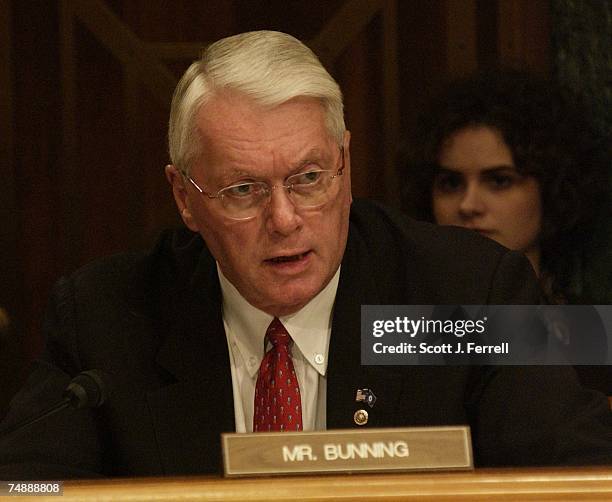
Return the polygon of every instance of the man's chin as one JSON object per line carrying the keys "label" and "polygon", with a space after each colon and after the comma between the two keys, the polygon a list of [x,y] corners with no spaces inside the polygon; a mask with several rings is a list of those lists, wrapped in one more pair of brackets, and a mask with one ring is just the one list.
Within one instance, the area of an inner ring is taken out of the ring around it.
{"label": "man's chin", "polygon": [[265,301],[261,302],[260,306],[255,305],[260,309],[271,315],[278,317],[289,315],[295,313],[301,309],[317,295],[319,291],[315,288],[312,288],[305,291],[294,292],[288,291],[286,293],[282,291],[278,292],[270,297]]}
{"label": "man's chin", "polygon": [[267,313],[276,317],[280,317],[294,314],[304,307],[314,296],[307,298],[301,298],[289,301],[289,300],[285,298],[278,301],[268,303],[260,309]]}

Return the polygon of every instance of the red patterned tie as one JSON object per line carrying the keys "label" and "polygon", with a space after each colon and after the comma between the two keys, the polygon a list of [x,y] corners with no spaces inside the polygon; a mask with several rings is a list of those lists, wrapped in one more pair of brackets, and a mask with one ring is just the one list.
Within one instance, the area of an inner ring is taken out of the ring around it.
{"label": "red patterned tie", "polygon": [[274,318],[267,331],[266,338],[272,344],[272,348],[266,353],[261,363],[255,390],[253,432],[278,431],[302,431],[302,419],[300,391],[291,356],[291,350],[289,346],[291,339],[288,333],[278,318]]}

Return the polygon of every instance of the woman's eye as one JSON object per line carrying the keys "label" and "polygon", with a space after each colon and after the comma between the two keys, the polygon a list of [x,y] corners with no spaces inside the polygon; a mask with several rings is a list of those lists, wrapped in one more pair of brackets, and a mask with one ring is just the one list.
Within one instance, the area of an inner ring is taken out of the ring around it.
{"label": "woman's eye", "polygon": [[461,175],[450,173],[445,174],[441,174],[436,177],[434,184],[436,189],[443,192],[452,192],[456,191],[462,187],[463,181]]}
{"label": "woman's eye", "polygon": [[493,174],[488,177],[487,181],[491,185],[493,189],[503,189],[508,188],[513,185],[514,179],[512,176],[500,174]]}

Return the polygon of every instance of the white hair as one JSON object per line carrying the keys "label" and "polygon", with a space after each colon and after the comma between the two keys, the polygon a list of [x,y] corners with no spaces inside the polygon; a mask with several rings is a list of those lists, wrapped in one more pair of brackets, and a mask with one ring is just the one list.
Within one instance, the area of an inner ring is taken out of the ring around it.
{"label": "white hair", "polygon": [[342,94],[338,85],[324,68],[315,54],[301,42],[288,34],[272,31],[253,31],[221,39],[205,49],[200,59],[190,66],[179,81],[172,100],[168,134],[170,158],[175,166],[184,173],[189,173],[192,162],[199,156],[200,140],[195,122],[197,112],[218,90],[229,89],[246,95],[260,105],[274,107],[297,97],[312,97],[320,100],[326,111],[326,126],[331,136],[341,145],[345,129]]}

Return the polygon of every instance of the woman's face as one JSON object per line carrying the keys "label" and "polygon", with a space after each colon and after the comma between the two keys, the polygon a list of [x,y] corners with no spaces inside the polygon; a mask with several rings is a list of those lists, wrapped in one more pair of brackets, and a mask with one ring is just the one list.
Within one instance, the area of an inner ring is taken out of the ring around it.
{"label": "woman's face", "polygon": [[443,143],[438,159],[440,169],[435,178],[432,193],[433,216],[438,224],[462,226],[476,231],[511,249],[525,253],[538,272],[540,251],[538,242],[542,219],[539,183],[533,176],[524,176],[517,171],[513,161],[512,153],[497,130],[486,126],[477,126],[458,130]]}

